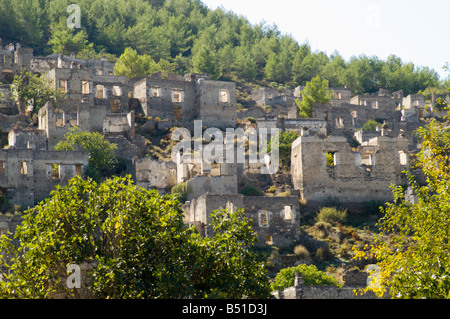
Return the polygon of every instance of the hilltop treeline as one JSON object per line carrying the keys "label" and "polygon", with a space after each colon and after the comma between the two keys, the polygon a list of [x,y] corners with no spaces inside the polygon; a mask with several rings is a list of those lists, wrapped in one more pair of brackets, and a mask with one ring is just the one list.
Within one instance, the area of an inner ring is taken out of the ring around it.
{"label": "hilltop treeline", "polygon": [[[393,55],[384,60],[374,56],[355,56],[346,61],[338,52],[328,55],[324,52],[313,51],[307,42],[300,44],[289,35],[282,34],[276,25],[269,25],[264,22],[253,25],[244,17],[223,9],[211,10],[199,0],[4,0],[0,0],[0,35],[5,41],[20,42],[35,49],[36,54],[49,54],[61,48],[48,40],[58,35],[73,36],[76,41],[82,40],[97,52],[109,53],[118,58],[128,46],[140,53],[149,55],[156,61],[163,59],[171,62],[176,66],[175,71],[180,73],[207,70],[217,79],[227,79],[248,83],[271,84],[276,83],[291,87],[304,84],[319,75],[329,80],[330,86],[349,86],[355,94],[372,93],[383,87],[393,92],[402,89],[405,94],[416,93],[427,88],[441,85],[438,73],[427,67],[418,67]],[[67,5],[77,3],[81,9],[81,28],[67,33],[65,22],[68,16]]]}

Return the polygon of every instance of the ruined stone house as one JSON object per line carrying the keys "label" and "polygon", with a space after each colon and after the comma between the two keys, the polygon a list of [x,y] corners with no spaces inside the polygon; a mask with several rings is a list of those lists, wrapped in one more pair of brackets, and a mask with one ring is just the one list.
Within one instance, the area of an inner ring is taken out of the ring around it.
{"label": "ruined stone house", "polygon": [[45,135],[44,132],[34,129],[23,129],[17,128],[9,132],[9,148],[5,149],[0,149],[0,192],[5,196],[14,204],[20,205],[24,208],[33,206],[48,197],[50,193],[56,185],[66,185],[69,180],[77,175],[81,176],[88,163],[89,154],[85,151],[68,152],[48,151],[46,147]]}
{"label": "ruined stone house", "polygon": [[330,136],[326,138],[321,138],[317,136],[301,136],[292,144],[291,173],[294,188],[300,191],[300,197],[309,207],[313,208],[323,205],[330,198],[337,198],[342,203],[350,205],[361,204],[374,200],[385,202],[392,201],[393,197],[390,185],[406,185],[407,181],[402,172],[407,169],[409,164],[408,139],[382,136],[373,138],[356,149],[351,147],[346,138],[337,136]]}
{"label": "ruined stone house", "polygon": [[33,56],[33,49],[29,48],[24,48],[18,43],[15,45],[11,43],[7,45],[3,46],[2,40],[0,37],[0,81],[6,83],[12,83],[15,75],[19,74],[23,68],[29,70]]}
{"label": "ruined stone house", "polygon": [[207,76],[201,75],[189,74],[184,77],[173,75],[164,78],[160,73],[150,76],[146,76],[134,82],[133,94],[134,98],[139,100],[140,108],[145,115],[154,119],[168,120],[175,124],[187,124],[191,123],[195,120],[202,120],[204,126],[222,128],[234,128],[237,122],[236,93],[235,83],[231,82],[217,81],[210,81]]}

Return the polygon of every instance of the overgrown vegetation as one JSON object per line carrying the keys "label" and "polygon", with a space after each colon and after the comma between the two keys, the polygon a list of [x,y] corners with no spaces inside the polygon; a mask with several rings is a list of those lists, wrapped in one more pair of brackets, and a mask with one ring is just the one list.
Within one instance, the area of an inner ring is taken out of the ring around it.
{"label": "overgrown vegetation", "polygon": [[375,132],[377,127],[378,127],[379,123],[377,121],[370,119],[363,125],[363,130],[369,132]]}
{"label": "overgrown vegetation", "polygon": [[317,267],[313,265],[305,265],[303,264],[296,267],[292,267],[283,269],[279,272],[275,278],[274,282],[270,285],[273,290],[282,290],[289,287],[294,286],[294,283],[296,274],[301,275],[306,286],[330,286],[341,287],[340,283],[333,277],[317,269]]}
{"label": "overgrown vegetation", "polygon": [[171,195],[160,196],[155,190],[148,191],[135,186],[129,176],[125,178],[112,178],[100,184],[77,177],[71,180],[68,186],[57,188],[49,198],[35,207],[24,212],[24,222],[17,228],[14,239],[20,243],[20,249],[14,245],[11,236],[0,236],[0,270],[4,280],[0,280],[0,297],[24,299],[36,298],[45,299],[55,298],[58,294],[65,294],[70,298],[80,298],[81,290],[69,289],[66,283],[68,264],[92,263],[93,268],[89,275],[90,281],[83,281],[83,297],[98,299],[221,298],[235,299],[252,298],[269,298],[270,290],[267,272],[263,264],[252,251],[256,236],[252,229],[252,223],[244,215],[242,209],[234,212],[218,211],[212,212],[211,216],[214,235],[210,237],[202,237],[192,228],[188,228],[183,222],[183,213],[179,208],[179,202]]}
{"label": "overgrown vegetation", "polygon": [[188,194],[190,190],[190,187],[188,183],[181,183],[172,187],[171,192],[171,194],[175,196],[182,204],[185,202],[186,202]]}
{"label": "overgrown vegetation", "polygon": [[117,145],[107,141],[102,134],[95,132],[83,132],[79,127],[73,127],[64,137],[64,139],[59,141],[55,147],[55,150],[60,151],[79,151],[84,150],[89,153],[89,162],[84,173],[86,177],[89,177],[98,182],[103,178],[110,177],[117,172],[117,167],[120,162],[116,155]]}
{"label": "overgrown vegetation", "polygon": [[241,190],[241,194],[245,196],[263,196],[263,195],[259,190],[252,186],[246,186]]}

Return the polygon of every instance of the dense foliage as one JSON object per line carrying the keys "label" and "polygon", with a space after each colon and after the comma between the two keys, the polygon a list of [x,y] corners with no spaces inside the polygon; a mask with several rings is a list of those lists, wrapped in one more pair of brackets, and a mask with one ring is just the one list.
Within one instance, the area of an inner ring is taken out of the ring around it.
{"label": "dense foliage", "polygon": [[[450,155],[450,133],[447,122],[442,123],[432,119],[427,127],[419,128],[418,134],[422,142],[423,147],[414,160],[414,164],[409,175],[409,179],[417,198],[414,203],[409,202],[405,195],[404,188],[400,186],[393,187],[394,203],[388,203],[381,209],[384,215],[379,223],[381,232],[377,239],[376,244],[363,251],[357,251],[355,258],[370,258],[377,261],[379,271],[373,275],[376,283],[364,291],[372,290],[380,294],[389,293],[392,298],[421,298],[434,299],[439,298],[448,299],[450,295],[450,279],[449,275],[450,263],[448,252],[450,248],[449,242],[450,230],[449,207]],[[425,182],[419,183],[412,173],[417,169],[422,170],[425,177]]]}
{"label": "dense foliage", "polygon": [[12,84],[10,88],[11,92],[11,96],[17,103],[20,112],[24,112],[31,108],[33,112],[37,114],[40,108],[41,108],[49,101],[54,103],[59,99],[63,98],[65,94],[54,88],[53,83],[46,76],[34,74],[23,69],[20,74],[15,76]]}
{"label": "dense foliage", "polygon": [[105,140],[105,136],[97,132],[84,132],[79,127],[75,127],[65,134],[64,139],[60,140],[55,147],[55,150],[60,151],[77,151],[84,150],[89,153],[89,163],[85,170],[85,175],[93,179],[98,182],[102,176],[111,176],[119,162],[116,155],[117,145]]}
{"label": "dense foliage", "polygon": [[[331,87],[342,87],[347,84],[355,94],[376,92],[381,87],[393,92],[402,89],[406,95],[439,85],[439,76],[435,71],[425,67],[417,67],[411,63],[406,63],[393,54],[384,61],[374,56],[355,56],[346,61],[336,52],[330,55],[319,51],[313,52],[308,42],[300,44],[289,35],[282,34],[275,25],[268,25],[263,22],[253,26],[246,18],[222,9],[211,10],[199,0],[113,0],[109,1],[95,0],[0,0],[0,36],[6,41],[18,41],[35,49],[36,55],[56,52],[80,52],[85,58],[101,51],[119,57],[129,46],[141,55],[147,54],[157,62],[163,59],[175,64],[175,71],[182,74],[190,71],[209,72],[216,78],[265,84],[276,82],[288,86],[303,85],[318,75],[328,80]],[[65,30],[64,23],[69,16],[67,6],[73,3],[79,4],[81,11],[81,29]]]}
{"label": "dense foliage", "polygon": [[291,161],[292,145],[295,140],[301,135],[294,131],[281,131],[277,135],[273,137],[271,143],[268,144],[268,152],[270,152],[273,145],[278,147],[279,151],[280,166],[283,171],[289,172],[291,165]]}
{"label": "dense foliage", "polygon": [[273,290],[282,290],[294,286],[295,278],[296,274],[301,275],[304,285],[309,286],[332,286],[339,287],[340,285],[338,281],[333,277],[317,269],[316,265],[308,265],[302,264],[295,267],[286,268],[281,270],[276,276],[274,281],[271,285]]}
{"label": "dense foliage", "polygon": [[[211,215],[214,233],[212,237],[202,237],[193,229],[186,226],[178,200],[171,195],[160,196],[155,190],[149,191],[135,186],[130,177],[110,179],[100,184],[76,176],[67,187],[57,188],[48,199],[24,213],[24,222],[17,228],[14,238],[19,243],[17,248],[9,236],[0,236],[0,272],[5,280],[0,282],[0,298],[52,298],[65,294],[70,298],[189,298],[268,298],[270,293],[268,278],[263,265],[251,251],[256,236],[252,229],[251,221],[246,218],[241,210],[235,212],[217,211]],[[70,287],[66,284],[68,277],[67,267],[71,264],[83,265],[87,263],[93,265],[93,269],[82,276],[81,290]]]}
{"label": "dense foliage", "polygon": [[332,100],[333,96],[333,91],[329,89],[329,85],[328,80],[322,79],[318,76],[316,76],[309,82],[307,82],[305,88],[301,92],[302,96],[302,100],[297,99],[296,102],[299,108],[299,117],[304,118],[311,118],[313,115],[313,107],[315,103],[326,104]]}

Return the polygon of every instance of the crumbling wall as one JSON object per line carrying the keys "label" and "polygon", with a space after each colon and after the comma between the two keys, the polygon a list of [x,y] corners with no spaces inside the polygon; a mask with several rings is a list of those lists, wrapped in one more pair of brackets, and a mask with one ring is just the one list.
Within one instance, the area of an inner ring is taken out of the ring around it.
{"label": "crumbling wall", "polygon": [[236,86],[234,82],[214,81],[199,79],[197,82],[197,91],[198,119],[202,120],[204,126],[227,129],[225,128],[235,128],[237,121]]}
{"label": "crumbling wall", "polygon": [[145,157],[140,159],[136,158],[133,159],[133,162],[135,170],[135,177],[137,185],[146,189],[154,189],[167,191],[175,185],[176,185],[176,179],[177,175],[176,164],[170,161],[155,160],[149,157]]}
{"label": "crumbling wall", "polygon": [[15,128],[9,132],[8,136],[9,148],[23,149],[42,150],[47,150],[47,139],[45,131],[32,128],[23,129],[19,128]]}
{"label": "crumbling wall", "polygon": [[11,201],[12,203],[20,205],[24,207],[32,206],[38,202],[46,198],[56,185],[63,185],[67,184],[68,180],[76,175],[81,175],[84,167],[88,164],[88,152],[54,152],[26,149],[2,149],[0,152],[0,187]]}
{"label": "crumbling wall", "polygon": [[138,81],[134,85],[133,96],[140,101],[143,113],[147,116],[154,118],[175,120],[180,122],[192,120],[195,116],[195,102],[196,100],[194,83],[185,81],[183,77],[173,77],[164,78],[158,73],[151,76],[147,76]]}
{"label": "crumbling wall", "polygon": [[188,195],[188,199],[192,199],[197,197],[208,192],[212,194],[238,194],[237,179],[237,175],[229,176],[214,176],[208,175],[198,176],[198,175],[193,178],[187,182],[190,187],[190,191]]}
{"label": "crumbling wall", "polygon": [[[407,162],[402,163],[400,151],[407,154],[408,146],[408,140],[404,138],[379,137],[372,140],[366,145],[361,147],[356,151],[352,150],[346,138],[332,136],[325,139],[305,136],[297,139],[292,145],[291,170],[293,184],[295,189],[300,191],[301,198],[309,203],[324,203],[330,197],[338,198],[341,202],[354,203],[362,203],[372,200],[391,201],[393,197],[390,185],[402,185],[407,182],[401,172],[407,168]],[[327,163],[327,154],[333,160],[332,164]]]}
{"label": "crumbling wall", "polygon": [[298,238],[300,230],[300,210],[297,196],[282,197],[256,197],[244,196],[240,194],[212,194],[208,193],[190,200],[185,205],[186,222],[189,224],[202,225],[206,236],[214,234],[211,225],[211,213],[215,210],[227,209],[235,211],[239,209],[244,209],[246,217],[253,221],[252,227],[257,234],[257,245],[275,245],[278,247],[290,246]]}

